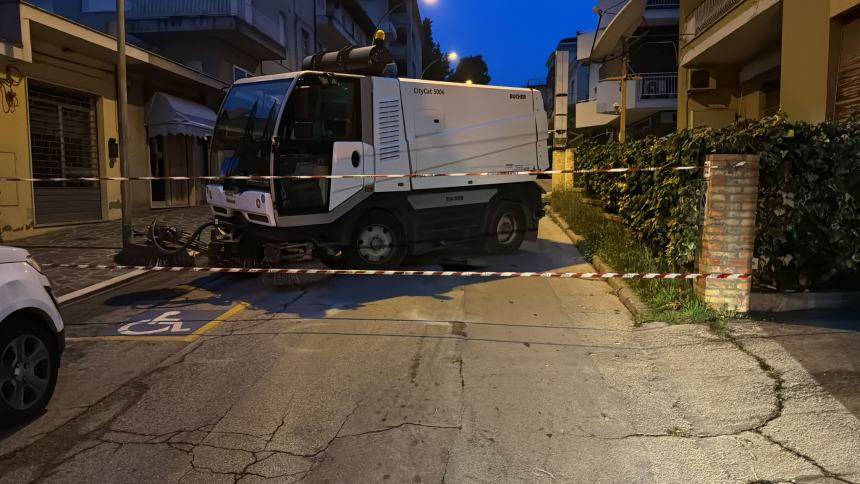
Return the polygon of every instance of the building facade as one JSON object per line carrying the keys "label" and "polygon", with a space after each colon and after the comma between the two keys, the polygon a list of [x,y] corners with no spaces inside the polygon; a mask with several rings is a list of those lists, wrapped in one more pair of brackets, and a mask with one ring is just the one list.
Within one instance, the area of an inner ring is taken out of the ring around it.
{"label": "building facade", "polygon": [[827,120],[844,119],[860,114],[860,0],[681,0],[682,17],[679,83],[683,88],[679,94],[678,129],[700,126],[721,127],[742,119],[757,119],[783,109],[791,119],[816,123]]}
{"label": "building facade", "polygon": [[[625,2],[601,0],[597,7],[600,17],[599,28],[595,33],[581,34],[578,39],[577,59],[580,64],[589,66],[581,75],[580,90],[576,97],[576,128],[588,133],[612,135],[620,129],[621,110],[626,108],[626,126],[629,138],[649,135],[663,135],[675,130],[676,122],[678,74],[679,0],[629,0]],[[626,100],[622,100],[621,90],[622,78],[626,79]]]}
{"label": "building facade", "polygon": [[[295,71],[300,69],[304,58],[322,50],[337,50],[350,45],[367,45],[372,36],[374,24],[357,0],[201,0],[190,2],[171,0],[126,1],[126,27],[129,43],[177,61],[199,71],[227,82],[253,75]],[[111,35],[116,34],[116,0],[29,0],[34,5]]]}
{"label": "building facade", "polygon": [[[223,94],[231,82],[242,77],[300,70],[303,58],[322,50],[337,50],[350,45],[368,45],[375,27],[358,0],[207,0],[180,2],[173,0],[127,1],[126,24],[129,47],[129,167],[131,176],[193,176],[217,174],[220,168],[209,161],[207,144]],[[0,3],[0,70],[15,98],[0,112],[0,127],[19,136],[4,136],[0,143],[0,176],[69,177],[110,176],[119,174],[116,116],[115,61],[116,0],[5,0]],[[52,184],[0,183],[0,241],[23,237],[51,226],[109,220],[120,217],[119,183],[64,182]],[[131,210],[135,212],[205,203],[201,184],[190,182],[132,182]]]}
{"label": "building facade", "polygon": [[547,62],[548,75],[546,83],[548,92],[544,99],[545,106],[548,116],[548,123],[551,133],[551,146],[555,149],[566,149],[568,141],[568,133],[574,115],[572,99],[577,87],[577,71],[580,65],[576,58],[577,44],[577,36],[561,40],[555,50],[550,56]]}
{"label": "building facade", "polygon": [[388,46],[397,64],[399,76],[417,79],[421,77],[423,70],[421,26],[422,22],[419,7],[417,0],[359,0],[361,4],[376,26],[388,34]]}
{"label": "building facade", "polygon": [[[0,177],[119,177],[116,69],[116,40],[110,36],[26,3],[8,0],[0,4],[0,74],[4,88],[0,124]],[[147,176],[152,174],[201,175],[209,173],[205,139],[214,124],[214,110],[228,84],[182,64],[134,46],[128,46],[128,106],[129,168],[131,176]],[[121,216],[120,184],[116,182],[90,182],[71,181],[46,183],[0,182],[0,240],[6,241],[30,235],[52,226],[117,219]],[[200,186],[185,184],[132,183],[132,209],[148,209],[153,207],[196,204],[204,198]]]}

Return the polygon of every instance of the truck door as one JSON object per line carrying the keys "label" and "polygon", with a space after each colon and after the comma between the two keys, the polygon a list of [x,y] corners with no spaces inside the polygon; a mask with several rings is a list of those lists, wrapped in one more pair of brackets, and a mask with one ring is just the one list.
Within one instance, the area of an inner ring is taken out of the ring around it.
{"label": "truck door", "polygon": [[[288,101],[280,128],[273,172],[277,175],[347,175],[364,174],[367,146],[362,143],[361,93],[359,78],[315,74],[302,76],[298,81]],[[276,197],[278,212],[280,216],[320,213],[329,211],[362,189],[363,179],[289,179],[276,181]]]}
{"label": "truck door", "polygon": [[[359,141],[334,142],[333,150],[332,175],[365,175],[373,169],[373,150],[371,146]],[[330,211],[363,189],[365,185],[372,185],[369,179],[361,178],[331,179],[331,195],[329,205]]]}

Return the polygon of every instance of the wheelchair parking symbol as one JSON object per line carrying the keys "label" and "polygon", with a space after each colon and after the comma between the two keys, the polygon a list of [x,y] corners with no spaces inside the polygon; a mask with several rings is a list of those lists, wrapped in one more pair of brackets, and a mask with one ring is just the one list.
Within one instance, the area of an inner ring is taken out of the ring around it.
{"label": "wheelchair parking symbol", "polygon": [[184,327],[182,320],[176,317],[180,315],[182,311],[169,311],[150,319],[145,319],[123,325],[118,329],[118,333],[125,336],[137,336],[161,334],[165,333],[174,334],[189,334],[193,330],[188,327]]}
{"label": "wheelchair parking symbol", "polygon": [[224,313],[225,307],[219,307],[211,310],[153,310],[139,315],[116,327],[111,328],[106,335],[135,337],[156,336],[191,336]]}

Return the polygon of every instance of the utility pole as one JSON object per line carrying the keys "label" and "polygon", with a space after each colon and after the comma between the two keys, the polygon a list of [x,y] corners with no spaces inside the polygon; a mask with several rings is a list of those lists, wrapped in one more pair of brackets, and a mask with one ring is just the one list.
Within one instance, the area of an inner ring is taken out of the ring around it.
{"label": "utility pole", "polygon": [[626,141],[627,111],[627,83],[628,77],[627,61],[626,57],[622,57],[622,72],[620,82],[620,88],[621,92],[620,94],[621,106],[620,119],[619,142],[624,144]]}
{"label": "utility pole", "polygon": [[[117,98],[120,164],[121,174],[123,178],[129,177],[129,158],[127,112],[127,97],[126,40],[125,17],[125,0],[116,0],[117,14]],[[122,241],[123,249],[128,249],[131,244],[132,233],[130,184],[129,180],[122,180],[121,185],[122,229]]]}
{"label": "utility pole", "polygon": [[628,69],[628,55],[626,38],[622,40],[623,50],[621,58],[622,65],[621,70],[621,76],[615,77],[610,77],[605,80],[612,81],[619,81],[620,91],[620,118],[619,120],[620,126],[618,139],[620,143],[625,143],[627,136],[627,116],[628,94],[628,81],[635,80],[640,80],[642,76],[634,75],[630,75]]}

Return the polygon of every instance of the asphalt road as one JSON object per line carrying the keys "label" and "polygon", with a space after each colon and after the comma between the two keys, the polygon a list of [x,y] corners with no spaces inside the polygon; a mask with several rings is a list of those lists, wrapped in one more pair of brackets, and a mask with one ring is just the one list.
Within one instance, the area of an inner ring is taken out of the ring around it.
{"label": "asphalt road", "polygon": [[[751,340],[745,351],[697,326],[634,329],[630,316],[605,283],[580,280],[338,277],[321,281],[304,289],[277,289],[259,276],[158,274],[64,309],[69,342],[57,392],[45,415],[31,424],[0,434],[0,480],[4,482],[346,482],[733,482],[786,477],[860,476],[858,421],[830,397],[810,385],[785,352],[763,340]],[[484,259],[488,270],[590,270],[559,228],[545,220],[540,241],[511,256]],[[754,351],[784,373],[783,386],[750,354]],[[817,412],[828,412],[826,433],[805,406],[814,404]]]}

